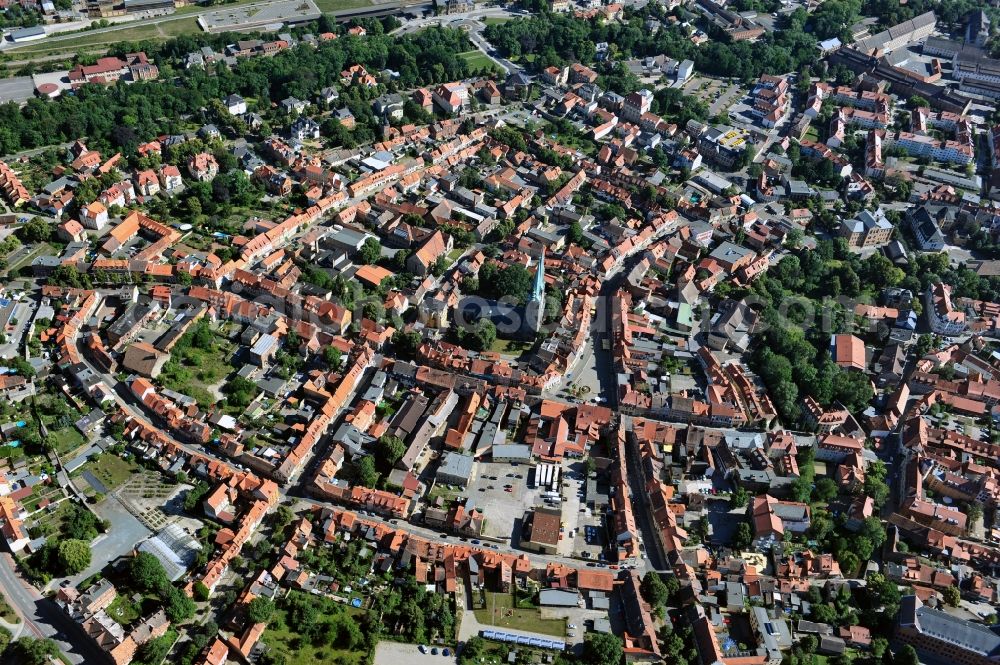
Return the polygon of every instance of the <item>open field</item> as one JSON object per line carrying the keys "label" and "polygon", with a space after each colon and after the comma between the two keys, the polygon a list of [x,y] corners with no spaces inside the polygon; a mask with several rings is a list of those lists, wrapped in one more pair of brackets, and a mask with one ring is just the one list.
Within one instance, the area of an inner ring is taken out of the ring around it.
{"label": "open field", "polygon": [[314,0],[316,5],[322,12],[327,13],[348,9],[354,9],[371,6],[373,3],[369,0]]}
{"label": "open field", "polygon": [[10,624],[17,624],[20,620],[18,616],[14,611],[7,601],[5,596],[0,592],[0,618]]}
{"label": "open field", "polygon": [[458,56],[464,59],[469,65],[469,66],[478,68],[489,67],[493,64],[492,60],[479,50],[472,50],[457,54]]}
{"label": "open field", "polygon": [[159,380],[164,387],[192,397],[203,407],[220,401],[212,392],[212,387],[220,384],[233,368],[228,364],[229,358],[233,351],[232,344],[219,337],[215,337],[215,348],[207,350],[191,346],[186,348],[180,353],[175,352],[170,362],[166,364]]}
{"label": "open field", "polygon": [[80,50],[86,50],[92,47],[103,48],[124,41],[163,41],[180,35],[201,32],[195,17],[183,17],[154,24],[123,24],[122,28],[102,32],[86,31],[74,36],[60,39],[48,39],[11,49],[6,52],[15,56],[40,56],[72,52]]}
{"label": "open field", "polygon": [[138,472],[138,467],[134,462],[125,460],[111,453],[102,453],[96,461],[90,460],[79,469],[80,474],[89,471],[109,491],[113,491],[125,483],[134,474]]}
{"label": "open field", "polygon": [[284,654],[286,665],[314,665],[318,663],[339,663],[345,665],[358,665],[367,661],[365,652],[344,650],[328,646],[321,646],[317,647],[287,627],[284,611],[278,609],[264,634],[262,639],[272,652]]}
{"label": "open field", "polygon": [[542,619],[538,609],[513,608],[513,596],[508,594],[486,592],[486,608],[474,610],[477,621],[483,624],[550,635],[561,638],[565,636],[565,621],[561,619]]}

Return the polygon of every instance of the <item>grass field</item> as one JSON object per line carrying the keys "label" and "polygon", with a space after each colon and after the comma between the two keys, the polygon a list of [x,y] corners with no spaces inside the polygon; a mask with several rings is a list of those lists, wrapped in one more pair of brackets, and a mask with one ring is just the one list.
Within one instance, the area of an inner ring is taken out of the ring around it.
{"label": "grass field", "polygon": [[54,508],[51,506],[43,513],[39,513],[36,517],[38,525],[46,535],[60,533],[63,527],[63,523],[66,518],[71,507],[71,502],[67,500],[63,500],[56,504]]}
{"label": "grass field", "polygon": [[83,436],[77,429],[71,427],[55,430],[49,429],[49,442],[61,455],[75,450],[84,444],[85,440]]}
{"label": "grass field", "polygon": [[490,58],[480,51],[474,50],[457,54],[465,60],[471,67],[478,68],[483,68],[492,66],[494,64]]}
{"label": "grass field", "polygon": [[140,608],[135,605],[130,599],[124,596],[117,596],[113,602],[108,607],[106,611],[111,618],[122,626],[127,626],[131,624],[140,617]]}
{"label": "grass field", "polygon": [[352,9],[370,6],[372,4],[370,0],[315,0],[315,3],[320,10],[325,13],[335,12],[341,10]]}
{"label": "grass field", "polygon": [[518,356],[532,349],[533,343],[521,340],[510,340],[497,338],[490,347],[490,351],[502,354]]}
{"label": "grass field", "polygon": [[5,596],[0,592],[0,619],[2,619],[8,623],[13,624],[19,623],[19,618],[7,601]]}
{"label": "grass field", "polygon": [[232,345],[219,337],[215,337],[216,348],[210,351],[191,346],[184,350],[178,359],[179,363],[168,362],[159,378],[163,386],[194,398],[203,408],[219,401],[208,388],[218,384],[234,369],[228,363],[228,359],[233,350]]}
{"label": "grass field", "polygon": [[559,619],[541,619],[539,609],[513,609],[513,596],[509,594],[493,593],[487,592],[486,605],[485,609],[476,609],[474,613],[479,623],[518,630],[534,632],[564,638],[566,630],[565,620]]}
{"label": "grass field", "polygon": [[89,461],[81,467],[80,471],[90,471],[109,491],[113,491],[122,485],[134,474],[138,472],[139,467],[131,460],[127,461],[116,455],[108,453],[102,453],[96,461]]}
{"label": "grass field", "polygon": [[488,26],[489,25],[501,24],[507,22],[512,19],[501,17],[487,17],[481,20],[481,22]]}
{"label": "grass field", "polygon": [[35,56],[58,54],[88,49],[92,47],[100,48],[109,46],[122,41],[161,41],[184,34],[196,33],[201,31],[196,18],[192,16],[153,24],[122,24],[121,28],[103,32],[89,31],[61,39],[51,39],[11,49],[6,52],[12,55]]}
{"label": "grass field", "polygon": [[286,665],[316,665],[320,663],[336,663],[340,665],[359,665],[366,662],[366,653],[357,651],[346,651],[327,646],[316,647],[288,628],[285,619],[285,613],[281,610],[277,610],[262,638],[271,651],[272,655],[280,653],[284,655]]}

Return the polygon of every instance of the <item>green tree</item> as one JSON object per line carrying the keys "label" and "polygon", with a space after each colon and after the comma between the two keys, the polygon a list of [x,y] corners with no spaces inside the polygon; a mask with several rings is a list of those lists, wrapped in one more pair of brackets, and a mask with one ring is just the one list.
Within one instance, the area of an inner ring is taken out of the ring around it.
{"label": "green tree", "polygon": [[271,619],[275,608],[272,600],[262,596],[257,596],[248,604],[247,617],[253,624],[262,623],[268,623]]}
{"label": "green tree", "polygon": [[640,587],[640,591],[644,599],[654,608],[658,608],[666,604],[669,592],[663,581],[655,571],[648,571],[643,578]]}
{"label": "green tree", "polygon": [[69,538],[89,542],[98,536],[98,520],[95,515],[84,507],[71,503],[68,511],[63,523],[63,534]]}
{"label": "green tree", "polygon": [[817,480],[812,494],[816,501],[824,502],[828,502],[832,500],[837,496],[839,489],[835,481],[828,477],[824,477]]}
{"label": "green tree", "polygon": [[211,590],[200,580],[194,583],[193,590],[194,598],[198,601],[203,602],[208,600],[211,595]]}
{"label": "green tree", "polygon": [[49,639],[40,639],[24,636],[13,642],[8,648],[4,655],[10,656],[13,662],[17,662],[21,665],[48,665],[51,658],[57,658],[60,652],[55,642]]}
{"label": "green tree", "polygon": [[745,508],[748,504],[750,499],[749,493],[742,487],[737,487],[735,491],[731,495],[729,504],[731,509]]}
{"label": "green tree", "polygon": [[961,599],[961,594],[959,588],[956,586],[948,586],[942,590],[942,596],[946,604],[952,607],[957,607]]}
{"label": "green tree", "polygon": [[359,485],[371,488],[375,488],[379,479],[379,475],[376,469],[374,461],[370,454],[360,458],[355,464],[356,479]]}
{"label": "green tree", "polygon": [[181,590],[169,584],[165,589],[161,590],[161,597],[163,602],[165,613],[172,623],[180,623],[194,616],[196,609],[194,601],[190,598]]}
{"label": "green tree", "polygon": [[382,468],[387,470],[392,469],[395,464],[401,459],[406,450],[406,446],[402,439],[396,436],[386,434],[380,437],[376,442],[375,451]]}
{"label": "green tree", "polygon": [[48,241],[51,237],[53,232],[50,224],[40,217],[34,217],[20,228],[18,234],[21,240],[28,243],[35,243]]}
{"label": "green tree", "polygon": [[838,558],[838,562],[841,568],[842,574],[846,577],[852,576],[857,573],[860,566],[860,560],[858,556],[854,551],[846,550],[841,552]]}
{"label": "green tree", "polygon": [[982,507],[979,503],[968,503],[964,508],[967,518],[967,520],[970,525],[982,518],[983,514]]}
{"label": "green tree", "polygon": [[753,543],[753,532],[751,526],[746,522],[740,522],[733,538],[732,545],[736,550],[741,551],[748,548]]}
{"label": "green tree", "polygon": [[91,564],[91,552],[89,544],[84,541],[76,539],[67,539],[61,541],[57,547],[57,559],[62,572],[68,575],[75,575],[85,570]]}
{"label": "green tree", "polygon": [[137,590],[147,593],[159,592],[170,585],[170,580],[162,564],[156,556],[147,552],[139,552],[131,561],[129,567],[130,579]]}
{"label": "green tree", "polygon": [[915,349],[915,354],[918,359],[928,354],[934,347],[934,337],[930,334],[923,334],[919,335]]}
{"label": "green tree", "polygon": [[907,644],[901,649],[894,659],[895,665],[919,665],[919,659],[916,651],[913,646]]}
{"label": "green tree", "polygon": [[376,264],[381,256],[381,245],[377,239],[369,237],[365,241],[362,246],[357,255],[358,260],[363,264]]}
{"label": "green tree", "polygon": [[592,665],[619,665],[624,655],[623,644],[620,638],[612,634],[604,633],[589,633],[585,642],[583,652],[583,662]]}
{"label": "green tree", "polygon": [[567,239],[570,243],[579,245],[585,236],[581,225],[577,221],[573,221],[570,225],[567,234]]}
{"label": "green tree", "polygon": [[348,614],[342,614],[338,619],[336,625],[336,642],[339,647],[346,650],[356,650],[364,644],[365,638],[364,634],[354,617]]}
{"label": "green tree", "polygon": [[415,356],[423,340],[421,334],[415,331],[405,332],[400,329],[393,333],[392,342],[398,357],[406,359],[413,359]]}
{"label": "green tree", "polygon": [[324,361],[329,367],[334,368],[339,367],[343,356],[343,354],[339,348],[329,345],[324,348],[322,353]]}
{"label": "green tree", "polygon": [[489,260],[481,269],[479,275],[479,282],[480,294],[485,297],[494,299],[509,298],[522,305],[527,299],[531,292],[533,281],[533,276],[526,268],[518,264],[502,265]]}
{"label": "green tree", "polygon": [[196,508],[201,504],[202,500],[207,494],[210,489],[208,485],[203,481],[199,480],[195,484],[185,495],[183,505],[184,510],[190,513],[194,513]]}
{"label": "green tree", "polygon": [[871,646],[872,654],[877,661],[881,660],[888,649],[889,643],[885,637],[876,637],[872,639]]}
{"label": "green tree", "polygon": [[471,326],[463,326],[459,328],[459,340],[462,346],[475,351],[482,351],[489,350],[492,346],[496,339],[497,335],[495,324],[488,319],[482,318],[475,324]]}
{"label": "green tree", "polygon": [[171,631],[155,639],[147,641],[139,650],[138,654],[141,662],[151,665],[157,665],[162,662],[167,655],[176,638],[176,634]]}
{"label": "green tree", "polygon": [[480,663],[480,658],[484,655],[487,644],[485,640],[478,636],[472,636],[465,644],[459,657],[459,665],[470,665]]}

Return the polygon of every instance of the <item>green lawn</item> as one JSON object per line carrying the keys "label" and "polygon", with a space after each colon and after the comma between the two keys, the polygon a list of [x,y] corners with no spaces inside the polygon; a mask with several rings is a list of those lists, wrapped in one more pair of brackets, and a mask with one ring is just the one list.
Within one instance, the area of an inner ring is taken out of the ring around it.
{"label": "green lawn", "polygon": [[501,17],[487,17],[481,20],[486,25],[492,25],[505,23],[512,19]]}
{"label": "green lawn", "polygon": [[36,516],[37,520],[37,525],[45,535],[53,535],[61,532],[63,527],[63,522],[71,506],[71,501],[65,500],[60,502],[53,508],[50,506],[44,513],[40,513]]}
{"label": "green lawn", "polygon": [[7,601],[5,596],[0,592],[0,619],[2,619],[8,623],[13,624],[17,624],[20,620],[18,616],[14,611]]}
{"label": "green lawn", "polygon": [[464,59],[470,67],[477,68],[485,68],[493,66],[493,61],[485,54],[478,50],[472,50],[457,54],[458,56]]}
{"label": "green lawn", "polygon": [[285,611],[276,609],[274,616],[262,638],[263,642],[268,646],[272,654],[284,654],[286,665],[317,665],[323,663],[336,663],[340,665],[359,665],[366,662],[366,652],[341,650],[328,646],[316,647],[288,627],[285,618]]}
{"label": "green lawn", "polygon": [[83,445],[86,441],[82,434],[74,427],[69,427],[56,430],[49,428],[48,432],[49,436],[49,442],[59,454],[65,454],[73,451]]}
{"label": "green lawn", "polygon": [[128,626],[138,619],[141,615],[140,608],[135,605],[130,599],[120,595],[109,605],[106,611],[111,618],[122,626]]}
{"label": "green lawn", "polygon": [[12,49],[8,52],[14,55],[45,55],[71,52],[87,47],[106,47],[124,41],[141,41],[145,40],[160,41],[184,34],[202,32],[195,17],[191,16],[154,24],[138,23],[123,23],[120,28],[104,32],[86,31],[65,39],[51,38],[42,42]]}
{"label": "green lawn", "polygon": [[517,356],[531,349],[533,343],[522,340],[511,340],[496,338],[490,348],[491,351],[498,353]]}
{"label": "green lawn", "polygon": [[444,499],[447,502],[460,497],[462,493],[462,489],[449,489],[443,484],[436,484],[433,489],[429,492],[427,497],[430,502],[440,497]]}
{"label": "green lawn", "polygon": [[110,491],[114,491],[122,485],[134,474],[138,472],[139,466],[130,460],[125,460],[111,453],[101,453],[96,461],[90,459],[78,472],[89,471]]}
{"label": "green lawn", "polygon": [[315,3],[321,12],[328,13],[370,6],[372,4],[370,0],[315,0]]}
{"label": "green lawn", "polygon": [[219,401],[208,388],[220,383],[233,369],[227,362],[233,350],[233,344],[216,335],[214,350],[209,350],[191,346],[173,354],[170,361],[166,363],[158,380],[164,387],[192,397],[204,408]]}
{"label": "green lawn", "polygon": [[505,594],[486,592],[486,608],[474,610],[478,623],[500,627],[533,632],[560,637],[564,637],[566,632],[566,622],[562,619],[541,619],[539,609],[513,609],[513,595]]}

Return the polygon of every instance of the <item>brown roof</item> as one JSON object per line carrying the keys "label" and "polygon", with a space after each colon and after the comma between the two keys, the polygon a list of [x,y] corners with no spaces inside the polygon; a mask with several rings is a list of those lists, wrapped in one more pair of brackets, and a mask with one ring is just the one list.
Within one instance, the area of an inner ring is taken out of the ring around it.
{"label": "brown roof", "polygon": [[536,510],[533,514],[533,519],[531,533],[531,542],[546,545],[556,545],[559,539],[560,521],[560,515],[557,513],[549,513]]}

